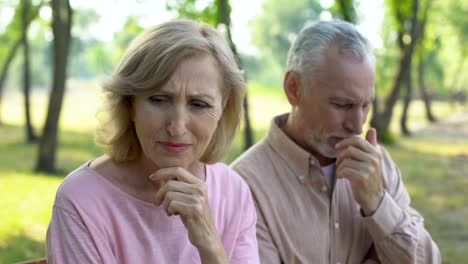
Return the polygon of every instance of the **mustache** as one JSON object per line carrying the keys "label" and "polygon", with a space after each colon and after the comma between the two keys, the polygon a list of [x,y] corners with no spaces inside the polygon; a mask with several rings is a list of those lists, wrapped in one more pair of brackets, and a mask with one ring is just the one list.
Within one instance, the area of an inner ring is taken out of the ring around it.
{"label": "mustache", "polygon": [[326,138],[328,139],[333,138],[340,138],[344,139],[352,136],[353,135],[345,132],[333,132],[329,134],[328,134]]}

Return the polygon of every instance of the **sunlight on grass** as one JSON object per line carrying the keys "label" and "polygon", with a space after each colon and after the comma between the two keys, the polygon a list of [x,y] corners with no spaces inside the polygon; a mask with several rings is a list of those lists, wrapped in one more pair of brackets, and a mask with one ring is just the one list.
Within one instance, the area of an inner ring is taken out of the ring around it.
{"label": "sunlight on grass", "polygon": [[1,195],[0,204],[0,219],[2,219],[0,226],[0,252],[11,243],[10,238],[16,236],[26,236],[32,240],[43,243],[45,238],[46,229],[51,216],[51,206],[55,197],[55,193],[62,179],[44,175],[40,176],[27,173],[8,173],[0,176],[0,191]]}

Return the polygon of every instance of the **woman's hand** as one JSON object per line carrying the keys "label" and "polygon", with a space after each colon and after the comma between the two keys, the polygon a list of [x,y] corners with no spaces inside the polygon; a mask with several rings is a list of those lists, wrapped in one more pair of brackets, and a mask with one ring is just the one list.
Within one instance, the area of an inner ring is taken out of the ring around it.
{"label": "woman's hand", "polygon": [[172,167],[158,170],[149,177],[156,184],[161,184],[159,189],[155,195],[155,205],[162,205],[168,215],[179,215],[183,223],[187,229],[189,238],[191,242],[198,250],[203,263],[228,263],[228,259],[225,253],[224,248],[213,221],[211,211],[209,204],[205,182],[193,175],[182,167]]}

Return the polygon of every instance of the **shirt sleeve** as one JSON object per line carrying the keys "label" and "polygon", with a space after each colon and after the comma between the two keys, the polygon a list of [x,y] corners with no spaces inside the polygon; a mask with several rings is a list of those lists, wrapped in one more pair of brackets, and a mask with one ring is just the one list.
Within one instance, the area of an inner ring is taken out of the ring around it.
{"label": "shirt sleeve", "polygon": [[255,210],[255,208],[250,191],[249,192],[246,184],[245,187],[248,194],[246,197],[244,204],[244,208],[241,221],[239,234],[237,238],[231,259],[231,263],[236,264],[256,264],[260,263],[259,258],[258,244],[256,234],[256,228],[257,216]]}
{"label": "shirt sleeve", "polygon": [[47,232],[46,242],[46,246],[48,263],[103,263],[103,262],[89,231],[79,218],[71,213],[59,207],[54,206],[52,219]]}
{"label": "shirt sleeve", "polygon": [[[373,215],[364,218],[364,221],[367,225],[369,232],[372,237],[377,255],[381,263],[441,263],[440,253],[438,248],[427,231],[424,226],[424,219],[417,211],[410,207],[410,198],[403,184],[399,169],[391,162],[393,171],[386,174],[392,179],[386,179],[386,190],[383,199],[381,203]],[[384,151],[384,158],[389,159],[389,155]]]}

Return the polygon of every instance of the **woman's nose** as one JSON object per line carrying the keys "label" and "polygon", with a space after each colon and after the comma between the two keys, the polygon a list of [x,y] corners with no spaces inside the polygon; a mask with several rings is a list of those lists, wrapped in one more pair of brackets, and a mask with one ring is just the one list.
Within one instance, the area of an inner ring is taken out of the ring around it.
{"label": "woman's nose", "polygon": [[172,113],[167,117],[167,130],[170,136],[175,137],[181,136],[184,135],[187,129],[186,127],[187,119],[187,115],[186,110],[181,107],[174,107],[174,109],[172,109]]}

